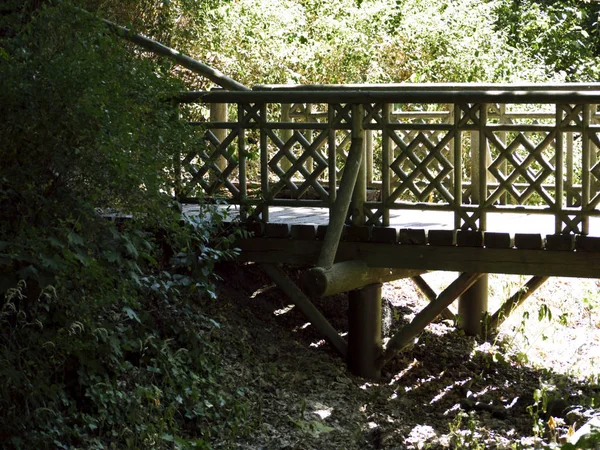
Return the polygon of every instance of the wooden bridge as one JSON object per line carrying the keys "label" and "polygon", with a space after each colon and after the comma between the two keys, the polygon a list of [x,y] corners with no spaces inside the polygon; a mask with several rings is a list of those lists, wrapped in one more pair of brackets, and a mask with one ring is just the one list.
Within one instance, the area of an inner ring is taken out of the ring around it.
{"label": "wooden bridge", "polygon": [[[450,315],[446,308],[458,297],[462,326],[470,333],[480,333],[482,325],[495,329],[506,316],[550,276],[600,277],[600,236],[600,197],[600,84],[522,85],[414,85],[296,86],[257,86],[250,90],[217,90],[185,93],[180,100],[196,109],[198,130],[205,135],[204,146],[180,155],[177,194],[184,203],[200,202],[234,204],[233,214],[248,226],[254,236],[239,242],[241,260],[259,263],[342,355],[348,356],[351,369],[360,375],[376,377],[382,366],[440,314]],[[409,275],[432,302],[382,348],[381,341],[381,283]],[[308,296],[330,295],[350,290],[350,348],[313,305]],[[532,278],[496,312],[487,316],[487,273],[531,274]],[[443,292],[437,295],[419,275],[435,269],[463,273]],[[285,276],[278,264],[307,266],[302,290]]]}

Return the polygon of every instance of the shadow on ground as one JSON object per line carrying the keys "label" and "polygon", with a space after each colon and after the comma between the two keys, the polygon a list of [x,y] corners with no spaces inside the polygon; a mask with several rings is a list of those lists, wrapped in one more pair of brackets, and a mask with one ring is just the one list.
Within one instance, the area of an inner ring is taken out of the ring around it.
{"label": "shadow on ground", "polygon": [[[224,364],[238,376],[240,385],[246,388],[251,407],[252,433],[233,444],[234,448],[360,449],[377,448],[528,448],[552,443],[567,433],[570,425],[577,428],[594,413],[593,407],[600,399],[599,387],[566,376],[553,373],[552,368],[535,369],[505,356],[501,343],[478,341],[456,330],[451,323],[437,321],[430,325],[411,349],[404,352],[385,367],[383,379],[376,383],[353,376],[346,369],[344,362],[321,338],[282,292],[253,264],[228,264],[220,267],[220,301],[207,307],[223,324],[220,338],[228,340],[231,353],[224,355]],[[384,293],[384,324],[387,334],[395,332],[426,304],[415,292],[409,281],[386,286]],[[347,300],[345,294],[313,301],[341,334],[347,333]],[[290,277],[297,278],[299,271],[289,270]]]}

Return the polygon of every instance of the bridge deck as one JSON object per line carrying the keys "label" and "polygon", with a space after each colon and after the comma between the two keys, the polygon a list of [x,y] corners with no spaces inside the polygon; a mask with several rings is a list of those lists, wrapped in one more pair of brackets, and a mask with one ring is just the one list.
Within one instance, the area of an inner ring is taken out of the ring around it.
{"label": "bridge deck", "polygon": [[[554,216],[549,214],[521,213],[489,213],[487,231],[507,233],[513,236],[520,233],[548,235],[554,234],[555,227]],[[390,215],[390,227],[398,229],[454,230],[454,213],[445,211],[415,210],[391,210]],[[329,209],[317,207],[299,207],[271,206],[269,210],[269,223],[296,225],[307,225],[322,226],[329,224]],[[589,236],[600,236],[600,217],[590,217],[590,229]],[[241,213],[238,205],[228,205],[218,207],[228,212],[229,219],[237,219]],[[184,206],[184,213],[193,215],[199,213],[201,209],[198,205],[189,204]]]}

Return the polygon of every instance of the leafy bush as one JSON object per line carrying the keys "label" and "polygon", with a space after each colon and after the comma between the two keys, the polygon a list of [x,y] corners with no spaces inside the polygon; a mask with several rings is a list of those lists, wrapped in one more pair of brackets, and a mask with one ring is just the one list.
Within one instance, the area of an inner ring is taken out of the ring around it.
{"label": "leafy bush", "polygon": [[[215,297],[211,279],[214,263],[233,254],[233,235],[221,230],[222,217],[211,215],[180,225],[180,214],[171,207],[173,159],[181,147],[196,145],[195,134],[187,131],[168,99],[183,86],[169,76],[170,66],[154,63],[116,40],[98,20],[65,2],[35,10],[16,8],[0,42],[0,104],[0,212],[0,412],[0,440],[5,448],[164,448],[183,447],[210,448],[212,442],[240,432],[246,421],[243,392],[221,373],[217,322],[201,314],[193,299]],[[115,212],[118,221],[111,222],[98,213]]]}
{"label": "leafy bush", "polygon": [[507,33],[508,43],[523,52],[530,58],[539,60],[553,71],[563,73],[569,81],[596,81],[600,75],[597,59],[600,54],[600,35],[598,31],[598,21],[600,17],[600,8],[596,1],[564,0],[502,0],[496,5],[498,30]]}

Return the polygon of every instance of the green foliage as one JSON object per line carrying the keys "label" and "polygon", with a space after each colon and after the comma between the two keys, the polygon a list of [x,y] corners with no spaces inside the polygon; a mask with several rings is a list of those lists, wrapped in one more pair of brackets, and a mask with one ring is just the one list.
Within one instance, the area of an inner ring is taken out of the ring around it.
{"label": "green foliage", "polygon": [[[244,392],[220,371],[219,323],[203,315],[193,300],[215,298],[212,274],[215,263],[234,254],[232,231],[223,231],[222,216],[207,215],[180,225],[180,215],[171,205],[173,158],[182,147],[196,144],[194,135],[178,119],[168,98],[183,86],[169,75],[169,68],[144,59],[118,41],[93,17],[64,2],[54,6],[17,10],[1,41],[0,144],[0,345],[0,440],[4,448],[210,448],[215,440],[222,442],[243,431],[246,422]],[[114,223],[101,216],[110,211],[117,217]]]}
{"label": "green foliage", "polygon": [[563,72],[569,81],[597,81],[600,75],[597,60],[600,55],[600,35],[598,31],[598,22],[600,11],[599,3],[594,1],[564,0],[502,0],[497,7],[497,29],[507,32],[509,44],[526,53],[529,58],[540,60],[555,72]]}
{"label": "green foliage", "polygon": [[[185,6],[188,2],[182,0],[177,3],[183,16],[173,29],[186,25],[185,35],[194,34],[193,40],[179,43],[199,60],[209,63],[247,85],[266,83],[366,83],[389,82],[495,82],[538,81],[556,78],[548,73],[544,64],[508,42],[506,34],[494,28],[499,1],[365,0],[338,0],[326,2],[316,0],[240,1],[226,2],[193,12]],[[158,37],[160,32],[148,28],[149,33]]]}

